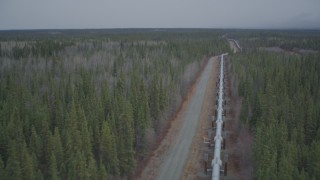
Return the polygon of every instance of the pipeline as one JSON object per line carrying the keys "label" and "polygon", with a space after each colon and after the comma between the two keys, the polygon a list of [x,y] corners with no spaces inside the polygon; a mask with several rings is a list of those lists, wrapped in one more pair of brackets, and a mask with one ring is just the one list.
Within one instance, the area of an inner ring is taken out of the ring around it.
{"label": "pipeline", "polygon": [[242,49],[238,43],[235,39],[228,39],[229,41],[233,41],[236,45],[237,47],[240,51],[241,53]]}
{"label": "pipeline", "polygon": [[220,159],[221,149],[221,145],[223,141],[222,135],[223,117],[223,104],[224,98],[223,100],[224,94],[223,90],[224,82],[224,56],[229,55],[226,53],[221,55],[219,79],[219,83],[218,100],[217,116],[216,123],[216,135],[214,139],[215,143],[213,160],[212,161],[211,165],[213,166],[212,175],[212,180],[218,180],[220,175],[220,167],[222,164],[221,157]]}

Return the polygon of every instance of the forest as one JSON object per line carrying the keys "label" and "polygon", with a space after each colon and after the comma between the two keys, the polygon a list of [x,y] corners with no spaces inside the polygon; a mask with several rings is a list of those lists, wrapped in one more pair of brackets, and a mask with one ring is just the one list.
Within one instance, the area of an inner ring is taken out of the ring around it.
{"label": "forest", "polygon": [[85,30],[81,31],[67,30],[57,32],[49,31],[26,31],[0,32],[0,179],[112,179],[125,178],[133,172],[138,160],[142,159],[149,153],[155,142],[166,126],[169,118],[175,113],[198,74],[205,65],[209,56],[216,55],[230,50],[227,43],[222,37],[221,32],[205,30],[199,31],[192,30],[184,31],[175,30],[156,32],[147,30],[143,31],[99,30]]}
{"label": "forest", "polygon": [[[229,52],[235,89],[242,100],[240,119],[243,126],[253,138],[252,151],[253,179],[320,179],[320,36],[318,31],[234,30],[186,29],[119,29],[117,30],[48,30],[26,31],[0,31],[0,179],[123,179],[130,178],[138,163],[149,155],[152,149],[185,98],[188,91],[205,65],[209,57]],[[242,49],[241,53],[232,54],[225,37],[237,39]],[[268,51],[265,47],[279,47],[284,51]]]}
{"label": "forest", "polygon": [[[236,36],[240,38],[242,34],[243,41],[240,40],[240,45],[244,45],[244,48],[251,48],[256,47],[254,50],[246,51],[240,54],[232,55],[231,60],[234,74],[237,80],[237,89],[239,94],[242,98],[242,106],[240,116],[240,120],[253,136],[253,152],[252,156],[254,160],[253,171],[254,179],[320,179],[320,77],[320,52],[300,55],[296,54],[273,52],[269,52],[259,49],[262,41],[278,36],[278,40],[274,42],[271,46],[285,44],[290,47],[309,49],[309,48],[318,49],[320,48],[319,34],[312,34],[317,38],[312,39],[307,32],[304,37],[303,33],[282,33],[270,33],[253,41],[245,40],[248,35],[239,33]],[[306,47],[303,43],[299,46],[295,46],[295,42],[303,42],[303,38],[308,44]],[[284,40],[288,37],[292,37],[290,41]]]}
{"label": "forest", "polygon": [[298,49],[308,50],[315,51],[320,51],[320,38],[319,31],[315,30],[295,30],[297,31],[289,30],[232,30],[228,30],[226,35],[235,39],[241,42],[242,48],[249,50],[255,50],[259,47],[278,47],[283,49],[287,51],[292,51]]}

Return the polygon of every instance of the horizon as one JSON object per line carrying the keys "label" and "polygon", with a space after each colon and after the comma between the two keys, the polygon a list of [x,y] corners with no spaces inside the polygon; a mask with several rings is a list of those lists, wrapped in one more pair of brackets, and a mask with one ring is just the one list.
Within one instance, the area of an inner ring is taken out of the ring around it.
{"label": "horizon", "polygon": [[303,1],[301,0],[284,0],[280,3],[287,6],[280,6],[278,0],[263,1],[257,2],[254,0],[226,0],[222,1],[216,0],[203,0],[199,1],[191,0],[158,1],[138,0],[133,2],[125,0],[122,1],[112,0],[105,1],[101,0],[96,0],[88,2],[83,0],[72,0],[68,1],[58,0],[53,2],[49,1],[35,0],[26,1],[20,0],[5,0],[1,2],[0,11],[0,30],[26,30],[49,29],[110,29],[171,28],[193,28],[216,29],[320,29],[320,12],[317,7],[320,7],[320,1],[314,0]]}
{"label": "horizon", "polygon": [[298,28],[202,28],[188,27],[178,28],[180,27],[174,28],[164,28],[160,27],[160,28],[155,27],[155,28],[134,27],[132,28],[58,28],[44,29],[46,28],[40,29],[0,29],[0,33],[2,31],[52,31],[56,30],[57,31],[62,30],[60,31],[71,30],[158,30],[156,29],[163,30],[236,30],[245,31],[247,30],[252,31],[250,30],[257,31],[261,30],[274,31],[320,31],[320,28],[302,28],[304,27]]}

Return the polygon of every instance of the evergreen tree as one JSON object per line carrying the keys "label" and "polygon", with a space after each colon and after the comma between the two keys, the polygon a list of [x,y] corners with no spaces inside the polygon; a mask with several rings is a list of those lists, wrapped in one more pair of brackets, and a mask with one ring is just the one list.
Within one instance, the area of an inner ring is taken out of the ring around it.
{"label": "evergreen tree", "polygon": [[293,170],[294,167],[288,158],[285,154],[283,154],[280,156],[279,167],[278,174],[278,178],[276,179],[287,180],[292,180],[294,176],[293,177],[293,172],[294,168]]}
{"label": "evergreen tree", "polygon": [[97,177],[98,175],[98,180],[107,180],[108,178],[108,177],[105,167],[101,161],[100,161],[98,173]]}
{"label": "evergreen tree", "polygon": [[4,163],[0,154],[0,178],[3,179],[7,179],[7,177],[5,169]]}
{"label": "evergreen tree", "polygon": [[101,139],[100,149],[101,159],[106,168],[108,172],[113,174],[115,175],[119,175],[119,168],[118,170],[119,163],[116,150],[114,146],[112,134],[111,133],[107,122],[105,121],[103,124],[102,128]]}
{"label": "evergreen tree", "polygon": [[81,133],[81,150],[83,151],[87,161],[89,160],[92,155],[92,152],[91,147],[92,147],[90,139],[90,134],[89,134],[87,122],[84,110],[80,107],[78,108],[79,120],[79,129]]}
{"label": "evergreen tree", "polygon": [[22,172],[18,155],[18,145],[16,141],[15,140],[11,140],[9,144],[9,146],[8,155],[9,155],[7,163],[6,168],[7,175],[9,179],[15,179],[19,180],[23,178],[22,176]]}
{"label": "evergreen tree", "polygon": [[86,179],[97,179],[97,165],[95,159],[92,158],[94,157],[90,157],[88,164],[88,168],[87,166],[88,172],[88,178]]}
{"label": "evergreen tree", "polygon": [[42,173],[40,169],[39,168],[36,174],[36,178],[34,179],[39,180],[43,180],[44,178]]}
{"label": "evergreen tree", "polygon": [[25,146],[27,146],[25,142],[23,142],[21,152],[21,161],[20,159],[21,165],[22,177],[25,179],[35,179],[35,171],[34,166],[33,159],[29,153],[27,147]]}
{"label": "evergreen tree", "polygon": [[52,153],[50,157],[49,170],[49,179],[54,180],[58,180],[60,179],[59,176],[57,164],[56,159],[54,153]]}
{"label": "evergreen tree", "polygon": [[[56,160],[57,168],[59,169],[61,164],[63,161],[63,151],[59,129],[57,127],[54,129],[53,142],[54,151],[54,156]],[[50,162],[52,159],[52,157],[50,157]]]}
{"label": "evergreen tree", "polygon": [[37,158],[38,159],[39,159],[42,153],[41,154],[42,148],[42,142],[35,129],[34,126],[32,126],[31,131],[31,135],[29,144],[29,148],[31,152],[35,153],[35,154]]}

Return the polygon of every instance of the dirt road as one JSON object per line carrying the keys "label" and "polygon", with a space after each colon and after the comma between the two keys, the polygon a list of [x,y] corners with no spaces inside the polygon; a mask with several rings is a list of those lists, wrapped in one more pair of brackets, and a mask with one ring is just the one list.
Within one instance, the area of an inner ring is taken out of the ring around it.
{"label": "dirt road", "polygon": [[[191,180],[197,179],[206,180],[211,178],[210,173],[207,175],[204,174],[204,161],[203,159],[205,151],[208,152],[213,152],[213,149],[208,148],[208,144],[203,144],[203,138],[206,137],[210,138],[208,132],[212,125],[212,116],[214,112],[215,107],[216,89],[216,85],[219,60],[218,57],[214,57],[213,65],[212,70],[211,76],[207,85],[204,100],[202,104],[202,108],[196,133],[193,139],[187,161],[184,167],[183,175],[182,175],[181,179],[186,180]],[[207,166],[211,167],[210,165]]]}
{"label": "dirt road", "polygon": [[197,127],[199,117],[200,117],[201,108],[207,84],[212,71],[213,58],[211,58],[202,74],[200,79],[195,88],[196,88],[194,93],[186,110],[183,115],[183,120],[181,128],[178,133],[176,139],[175,137],[173,141],[167,152],[163,158],[163,163],[161,164],[159,173],[156,179],[163,180],[171,180],[180,179],[184,165],[188,157],[190,146]]}

